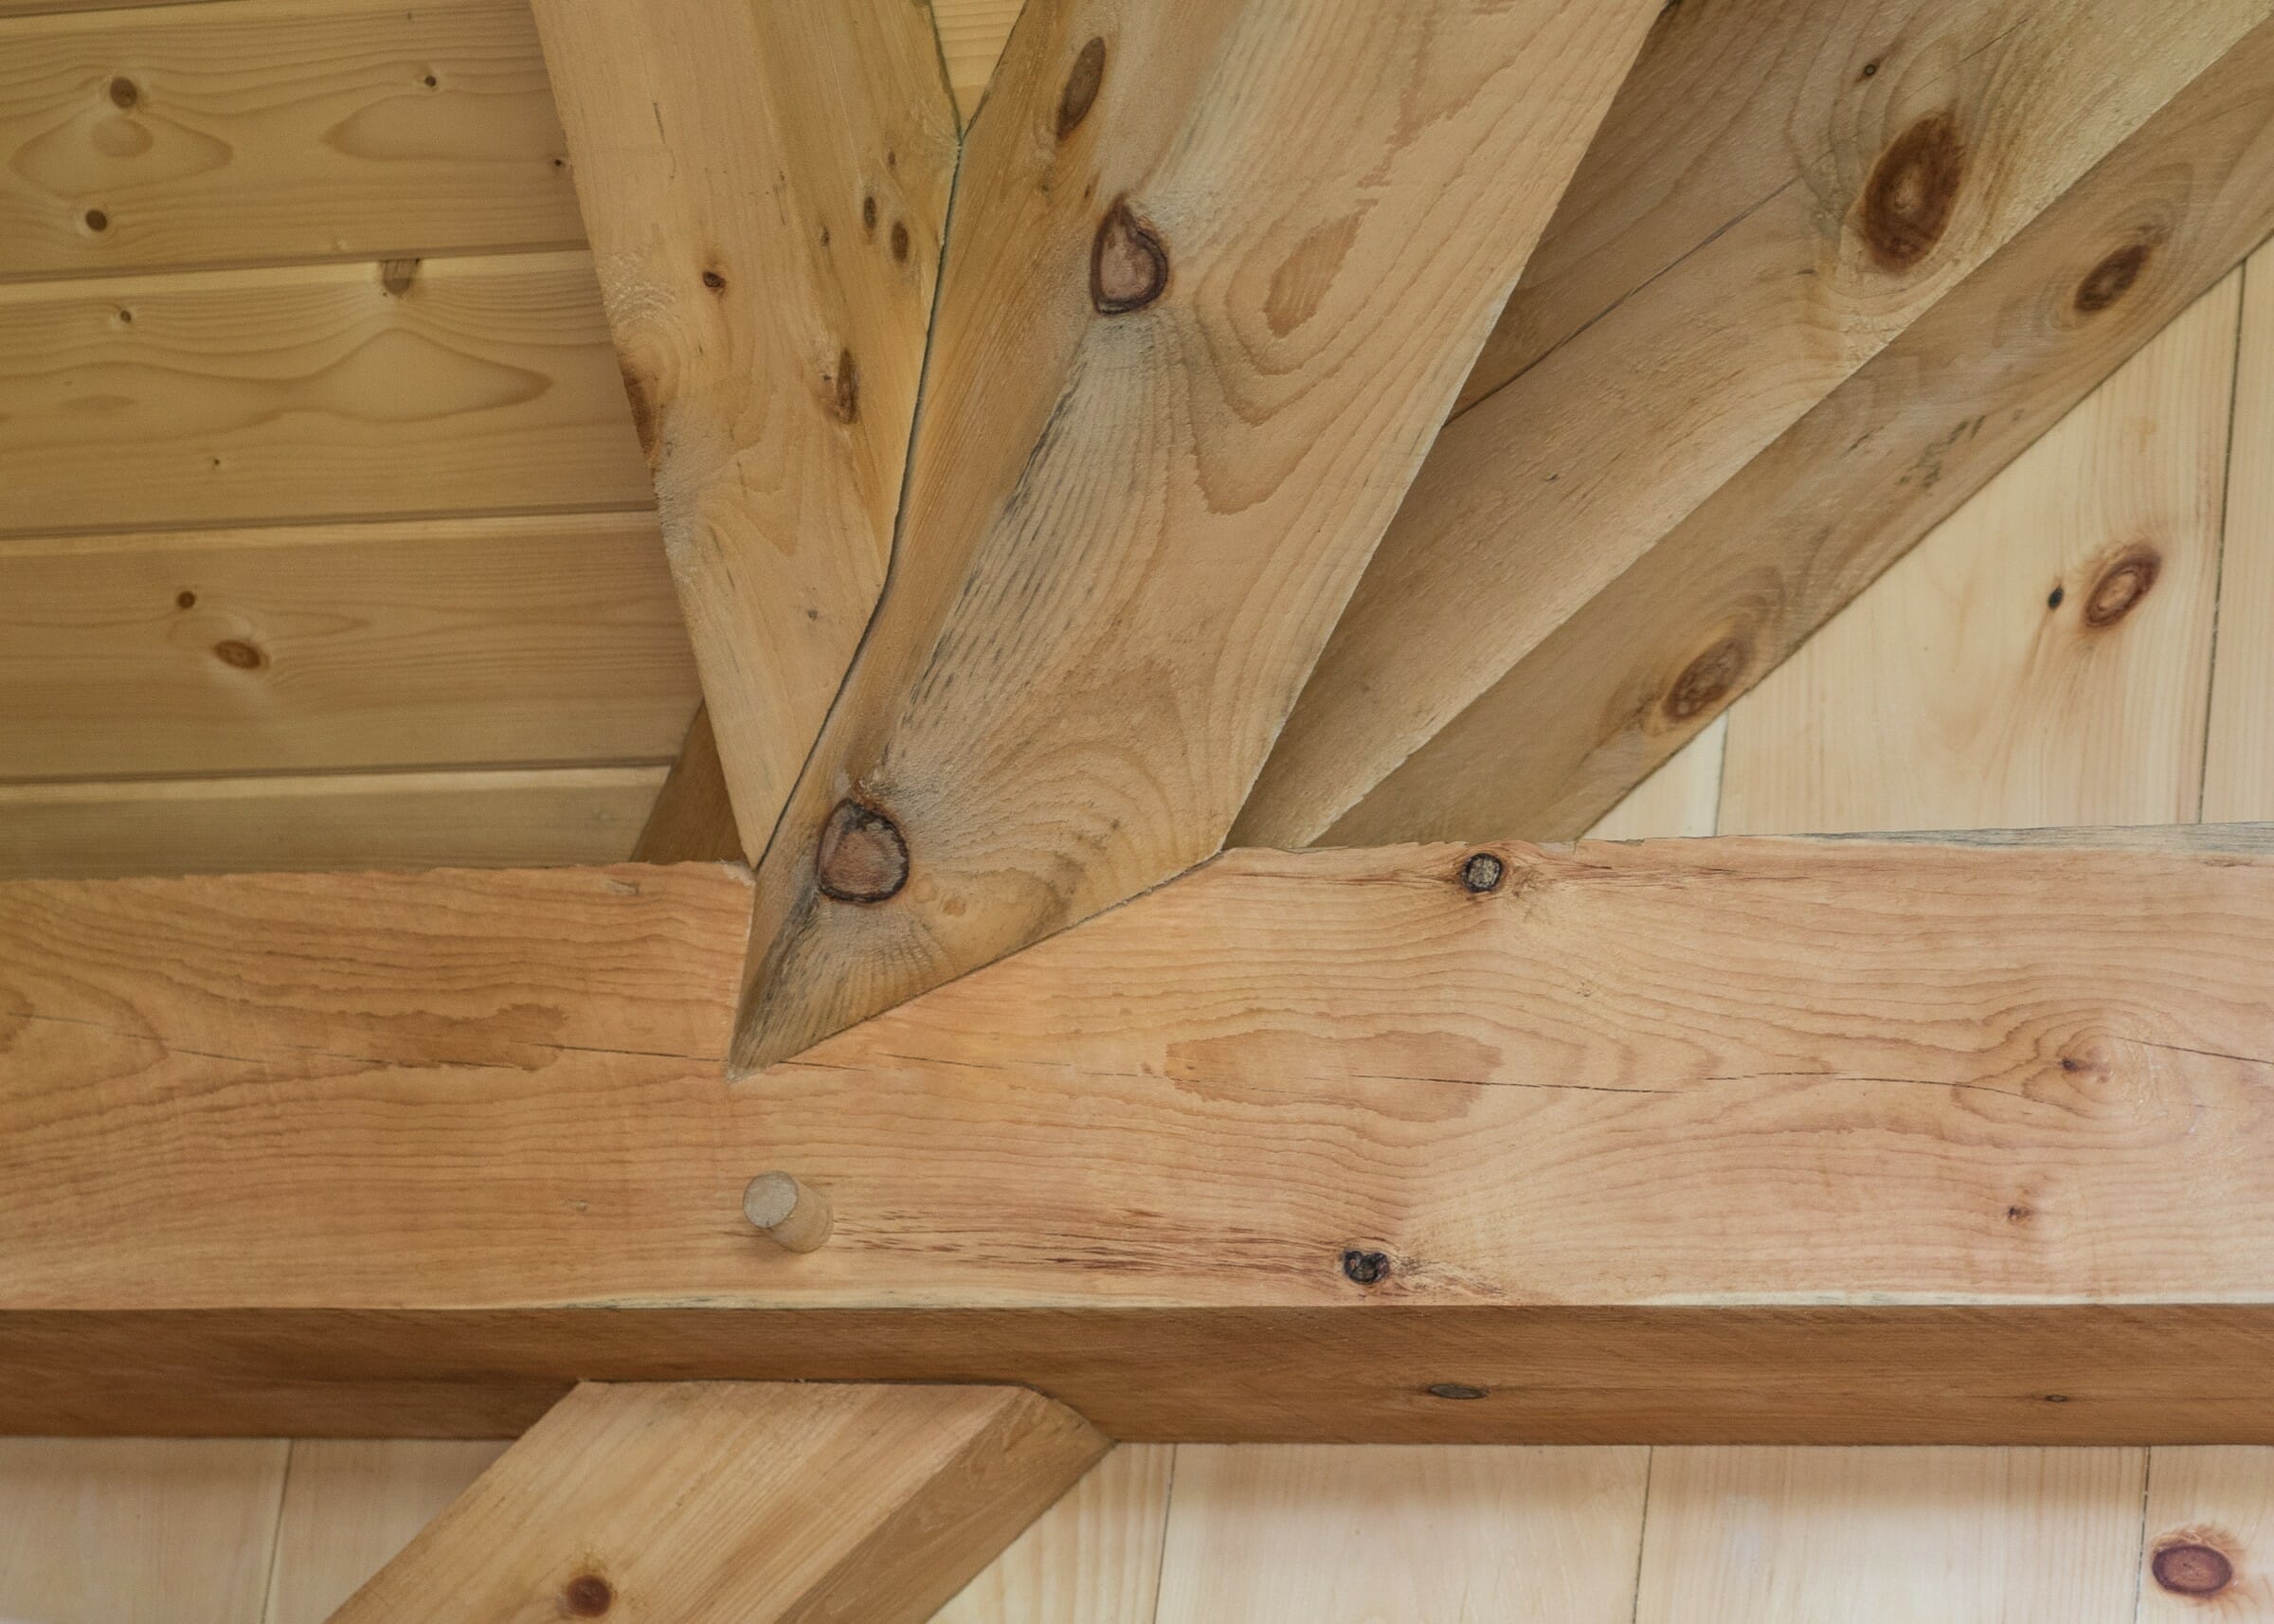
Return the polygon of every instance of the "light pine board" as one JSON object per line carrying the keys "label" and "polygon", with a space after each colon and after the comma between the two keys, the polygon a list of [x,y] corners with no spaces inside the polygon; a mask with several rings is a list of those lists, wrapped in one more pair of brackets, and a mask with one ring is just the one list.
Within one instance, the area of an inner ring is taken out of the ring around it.
{"label": "light pine board", "polygon": [[1650,1504],[1633,1624],[1809,1624],[1827,1619],[1870,1620],[1872,1624],[2131,1624],[2146,1458],[2143,1450],[1657,1449],[1651,1460]]}
{"label": "light pine board", "polygon": [[0,540],[0,781],[671,760],[701,695],[653,515],[634,513]]}
{"label": "light pine board", "polygon": [[41,1624],[261,1624],[289,1450],[283,1440],[194,1440],[0,1438],[0,1619]]}
{"label": "light pine board", "polygon": [[983,99],[1005,41],[1022,8],[1023,0],[932,0],[932,10],[950,87],[963,118],[967,123]]}
{"label": "light pine board", "polygon": [[364,262],[0,286],[0,460],[9,479],[1,534],[476,512],[650,507],[653,500],[587,254],[566,252],[428,260],[415,265]]}
{"label": "light pine board", "polygon": [[293,1443],[262,1624],[320,1624],[476,1479],[506,1448],[502,1441],[301,1440]]}
{"label": "light pine board", "polygon": [[2220,589],[2218,629],[2202,813],[2206,821],[2274,817],[2274,247],[2264,248],[2244,267],[2245,294],[2235,386],[2232,458],[2228,472],[2226,549]]}
{"label": "light pine board", "polygon": [[1632,1615],[1637,1545],[1642,1533],[1648,1450],[1354,1446],[1261,1447],[1180,1445],[1157,1624],[1370,1624],[1392,1619],[1418,1624],[1625,1624]]}
{"label": "light pine board", "polygon": [[372,0],[216,0],[144,11],[0,18],[0,280],[229,264],[579,244],[583,240],[561,135],[526,0],[442,0],[411,7]]}
{"label": "light pine board", "polygon": [[376,772],[0,785],[0,876],[90,877],[298,870],[521,866],[606,863],[627,859],[668,773],[667,763],[643,765],[483,771]]}

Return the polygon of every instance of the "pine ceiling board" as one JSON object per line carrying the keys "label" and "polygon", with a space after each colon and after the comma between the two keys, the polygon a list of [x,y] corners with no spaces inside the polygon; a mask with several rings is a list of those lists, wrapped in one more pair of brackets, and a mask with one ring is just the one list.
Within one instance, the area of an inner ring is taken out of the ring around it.
{"label": "pine ceiling board", "polygon": [[316,870],[564,865],[616,862],[628,857],[667,775],[664,765],[516,770],[331,774],[0,785],[0,875],[69,877]]}
{"label": "pine ceiling board", "polygon": [[2231,455],[2226,472],[2225,532],[2202,812],[2206,819],[2274,815],[2274,247],[2261,250],[2246,266],[2240,351],[2237,359]]}
{"label": "pine ceiling board", "polygon": [[0,466],[7,480],[0,535],[476,512],[649,508],[653,499],[586,254],[565,252],[198,273],[0,286]]}
{"label": "pine ceiling board", "polygon": [[583,241],[561,134],[526,0],[445,0],[407,7],[367,0],[215,0],[206,4],[0,20],[0,280],[306,260],[402,257],[532,245],[571,246]]}
{"label": "pine ceiling board", "polygon": [[[2274,66],[2274,7],[2258,0],[2171,9],[2151,0],[1923,4],[1904,31],[1861,26],[1801,56],[1837,93],[1753,132],[1790,175],[1443,430],[1321,659],[1233,833],[1236,843],[1574,835],[1920,534],[1971,481],[1977,484],[2263,237],[2274,215],[2267,105]],[[1633,99],[1613,115],[1647,124],[1669,167],[1688,159],[1688,128]],[[1777,52],[1725,52],[1715,70],[1776,86]],[[1788,33],[1812,33],[1832,11],[1787,0]],[[1752,15],[1727,6],[1696,9],[1700,28]]]}
{"label": "pine ceiling board", "polygon": [[2188,822],[2198,814],[2241,277],[2235,274],[2194,305],[1758,687],[1730,717],[1720,826],[1731,834],[1941,827]]}
{"label": "pine ceiling board", "polygon": [[1391,1619],[1440,1624],[1628,1624],[1633,1616],[1650,1452],[1640,1449],[1561,1449],[1181,1445],[1157,1624],[1371,1624]]}
{"label": "pine ceiling board", "polygon": [[262,1624],[262,1610],[286,1470],[284,1440],[0,1439],[0,1617],[49,1624]]}
{"label": "pine ceiling board", "polygon": [[352,768],[667,760],[700,694],[652,514],[630,513],[0,540],[0,780],[312,772]]}
{"label": "pine ceiling board", "polygon": [[2146,1451],[2001,1449],[1675,1449],[1653,1451],[1635,1624],[1818,1624],[1825,1620],[1868,1619],[1874,1624],[2134,1624]]}

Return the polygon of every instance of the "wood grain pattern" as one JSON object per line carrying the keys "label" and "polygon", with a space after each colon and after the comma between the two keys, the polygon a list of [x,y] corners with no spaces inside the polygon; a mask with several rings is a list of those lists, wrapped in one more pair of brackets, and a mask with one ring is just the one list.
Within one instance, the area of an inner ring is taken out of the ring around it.
{"label": "wood grain pattern", "polygon": [[[761,1065],[1168,877],[1218,847],[1276,727],[1640,40],[1648,4],[1525,0],[1488,10],[1433,0],[1391,9],[1312,0],[1217,0],[1170,11],[1114,0],[1056,0],[1026,12],[967,143],[904,525],[883,604],[760,868],[760,901],[738,1068]],[[847,817],[896,847],[903,886],[871,889],[821,871]]]}
{"label": "wood grain pattern", "polygon": [[1862,1616],[1889,1623],[2131,1624],[2146,1452],[2139,1450],[1669,1450],[1654,1451],[1636,1624],[1778,1624]]}
{"label": "wood grain pattern", "polygon": [[324,1624],[334,1612],[494,1463],[505,1446],[491,1441],[303,1439],[292,1445],[262,1624]]}
{"label": "wood grain pattern", "polygon": [[186,1443],[141,1439],[0,1439],[0,1615],[37,1624],[180,1624],[190,1617],[214,1624],[260,1624],[288,1448],[280,1439]]}
{"label": "wood grain pattern", "polygon": [[0,540],[0,779],[213,775],[478,764],[666,761],[677,748],[698,686],[652,515],[603,514]]}
{"label": "wood grain pattern", "polygon": [[[2250,1369],[2274,1337],[2251,1236],[2274,1223],[2265,1131],[2274,860],[2246,854],[1724,840],[1495,849],[1500,884],[1472,894],[1468,848],[1233,856],[725,1092],[716,1080],[748,878],[729,867],[0,887],[0,1010],[10,1011],[0,1223],[0,1423],[168,1428],[258,1416],[314,1430],[505,1426],[577,1374],[1031,1381],[1134,1438],[2204,1438],[2274,1428]],[[838,1227],[821,1251],[794,1257],[752,1236],[735,1215],[743,1183],[774,1166],[829,1192]]]}
{"label": "wood grain pattern", "polygon": [[633,402],[745,851],[763,852],[875,606],[892,548],[957,156],[956,120],[927,9],[903,0],[790,4],[697,0],[659,8],[635,0],[538,0],[536,13],[576,160],[575,173],[627,388]]}
{"label": "wood grain pattern", "polygon": [[1624,1624],[1633,1617],[1635,1559],[1642,1538],[1647,1451],[1408,1448],[1226,1448],[1181,1446],[1158,1624],[1209,1624],[1233,1617],[1250,1624],[1363,1624],[1392,1618],[1475,1624]]}
{"label": "wood grain pattern", "polygon": [[77,782],[0,785],[0,875],[68,878],[305,870],[563,865],[617,862],[629,856],[665,780],[667,767],[629,767]]}
{"label": "wood grain pattern", "polygon": [[651,500],[586,255],[563,253],[326,265],[0,286],[0,457],[9,470],[9,501],[0,532],[10,535],[448,513],[646,507]]}
{"label": "wood grain pattern", "polygon": [[[1981,416],[2039,413],[1987,447],[1967,477],[1978,482],[2161,323],[2130,290],[2173,271],[2171,311],[2226,269],[2266,229],[2265,88],[2274,47],[2264,4],[2193,8],[2175,33],[2163,8],[2129,0],[2024,0],[2019,5],[1922,8],[1893,42],[1874,27],[1791,55],[1797,71],[1832,75],[1832,89],[1803,101],[1800,141],[1779,121],[1739,123],[1796,172],[1446,427],[1355,595],[1233,834],[1236,842],[1279,844],[1581,830],[1782,647],[1858,588],[1940,513],[1904,481],[1938,468]],[[2121,180],[2053,233],[2024,230],[2114,153]],[[1872,200],[1935,199],[1920,242]],[[1783,54],[1730,50],[1728,72],[1773,75]],[[1913,353],[1889,348],[1953,298],[1948,333],[1928,329]],[[1521,659],[1543,661],[1524,682],[1465,716]],[[1644,106],[1654,139],[1687,140],[1686,126]],[[1819,26],[1825,8],[1786,7],[1787,30]],[[2206,238],[2149,276],[2170,236]],[[1552,736],[1495,763],[1542,718]],[[2074,302],[2087,287],[2107,315],[2081,322]],[[1415,755],[1460,717],[1460,736]],[[1699,22],[1759,17],[1724,7]]]}
{"label": "wood grain pattern", "polygon": [[464,1495],[334,1615],[334,1624],[611,1615],[808,1624],[831,1620],[920,1624],[1102,1455],[1108,1445],[1072,1412],[1021,1389],[674,1383],[580,1386],[506,1453]]}
{"label": "wood grain pattern", "polygon": [[406,9],[358,0],[230,0],[135,13],[96,12],[0,22],[0,280],[341,258],[378,259],[524,246],[571,247],[583,241],[563,143],[527,6],[496,0],[445,0]]}
{"label": "wood grain pattern", "polygon": [[1122,1445],[1105,1457],[935,1615],[933,1624],[1154,1624],[1175,1451],[1166,1445]]}
{"label": "wood grain pattern", "polygon": [[2204,818],[2256,816],[2249,808],[2274,809],[2274,250],[2262,250],[2247,265],[2232,424],[2232,451],[2226,473],[2225,536],[2202,804]]}
{"label": "wood grain pattern", "polygon": [[[1996,823],[2167,823],[2192,821],[2199,809],[2239,280],[2231,277],[2159,336],[1760,687],[1730,723],[1721,827],[1733,834]],[[1914,659],[1923,627],[1937,627],[1932,658]],[[1823,726],[1836,690],[1846,725]]]}
{"label": "wood grain pattern", "polygon": [[2139,1624],[2179,1624],[2207,1615],[2256,1622],[2274,1615],[2274,1453],[2263,1447],[2157,1448],[2150,1456],[2146,1489],[2145,1534],[2137,1579]]}

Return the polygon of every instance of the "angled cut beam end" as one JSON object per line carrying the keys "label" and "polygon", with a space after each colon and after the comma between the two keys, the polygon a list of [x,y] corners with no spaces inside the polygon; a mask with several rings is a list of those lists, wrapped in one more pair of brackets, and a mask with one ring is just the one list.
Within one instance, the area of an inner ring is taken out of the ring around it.
{"label": "angled cut beam end", "polygon": [[1448,0],[1353,9],[1272,0],[1215,0],[1174,8],[1049,3],[1027,8],[968,137],[900,537],[883,603],[765,859],[737,1068],[749,1072],[1160,882],[1217,851],[1272,738],[1649,27],[1655,0],[1527,0],[1489,8]]}
{"label": "angled cut beam end", "polygon": [[922,1624],[1104,1453],[1109,1444],[1071,1411],[1020,1388],[676,1382],[580,1385],[541,1419],[401,1554],[332,1616],[332,1624],[483,1624],[506,1618],[678,1618],[693,1624]]}

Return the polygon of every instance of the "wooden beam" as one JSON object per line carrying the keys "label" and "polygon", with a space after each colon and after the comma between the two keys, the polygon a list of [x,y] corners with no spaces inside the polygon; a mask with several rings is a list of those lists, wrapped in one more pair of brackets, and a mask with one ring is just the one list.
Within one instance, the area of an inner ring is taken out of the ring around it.
{"label": "wooden beam", "polygon": [[1017,1388],[677,1383],[578,1386],[331,1617],[332,1624],[489,1624],[508,1618],[670,1618],[691,1624],[819,1624],[822,1619],[923,1624],[1106,1452],[1106,1441],[1065,1408]]}
{"label": "wooden beam", "polygon": [[[2253,827],[1953,844],[1763,839],[1226,855],[1170,885],[875,1020],[744,1084],[719,1085],[749,883],[728,867],[5,884],[0,898],[0,1426],[19,1430],[493,1434],[523,1425],[578,1378],[940,1380],[1029,1383],[1128,1438],[2086,1442],[2274,1438],[2274,830]],[[818,1251],[785,1251],[742,1217],[745,1185],[780,1169],[828,1198],[836,1227]]]}
{"label": "wooden beam", "polygon": [[759,1066],[1155,884],[1217,849],[1286,711],[1641,40],[1651,0],[1440,0],[1359,9],[1313,0],[1212,0],[1175,8],[1047,0],[1024,12],[967,140],[900,542],[877,616],[759,872],[760,901],[738,1068]]}
{"label": "wooden beam", "polygon": [[763,849],[875,604],[891,547],[957,154],[957,124],[928,9],[900,0],[688,0],[661,8],[634,0],[538,0],[536,13],[627,391],[655,481],[660,515],[746,851]]}
{"label": "wooden beam", "polygon": [[1894,7],[1759,0],[1668,10],[1470,383],[1467,408],[1440,437],[1263,770],[1233,839],[1273,845],[1579,834],[2274,229],[2274,4],[2223,0],[2175,14],[2151,0],[1927,0]]}

